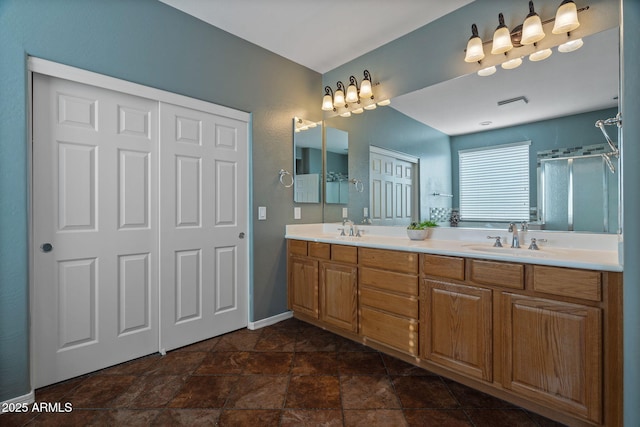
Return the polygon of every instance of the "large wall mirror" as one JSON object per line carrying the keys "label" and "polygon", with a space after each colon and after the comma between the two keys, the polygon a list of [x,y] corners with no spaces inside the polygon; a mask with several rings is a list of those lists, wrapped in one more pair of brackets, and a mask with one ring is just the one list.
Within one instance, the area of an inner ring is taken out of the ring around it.
{"label": "large wall mirror", "polygon": [[322,138],[322,122],[316,122],[297,117],[293,118],[294,164],[294,201],[297,203],[322,203],[322,185],[323,161]]}
{"label": "large wall mirror", "polygon": [[[349,141],[348,176],[360,178],[366,187],[361,194],[349,186],[348,216],[356,223],[361,222],[372,205],[370,162],[371,147],[377,147],[418,159],[414,175],[416,215],[421,219],[435,219],[446,226],[453,210],[459,208],[459,151],[529,140],[529,202],[533,226],[541,218],[545,229],[616,233],[619,229],[619,159],[612,155],[613,173],[601,155],[611,151],[595,121],[615,117],[618,111],[619,71],[619,28],[614,28],[585,37],[583,47],[571,53],[555,53],[544,61],[532,62],[525,58],[521,67],[513,70],[501,70],[489,77],[480,77],[474,73],[394,98],[390,106],[347,118],[336,117],[325,119],[325,126],[347,132]],[[325,203],[324,222],[340,222],[343,212]],[[464,216],[458,226],[483,227],[503,227],[500,221],[464,222]],[[610,125],[606,130],[617,145],[618,128]],[[369,212],[374,224],[384,224],[383,220]],[[543,208],[546,214],[559,216],[542,218]],[[596,218],[584,218],[597,211]],[[396,196],[390,202],[397,208]]]}

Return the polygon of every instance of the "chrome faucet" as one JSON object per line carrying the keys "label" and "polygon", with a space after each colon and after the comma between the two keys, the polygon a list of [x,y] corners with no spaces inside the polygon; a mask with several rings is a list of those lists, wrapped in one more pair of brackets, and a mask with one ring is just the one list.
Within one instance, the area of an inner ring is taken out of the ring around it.
{"label": "chrome faucet", "polygon": [[343,226],[345,226],[349,225],[349,230],[348,235],[352,237],[354,236],[354,223],[346,218],[344,218],[343,221]]}
{"label": "chrome faucet", "polygon": [[512,241],[511,248],[520,248],[520,242],[517,227],[515,223],[510,223],[509,226],[508,231],[513,233],[512,234]]}

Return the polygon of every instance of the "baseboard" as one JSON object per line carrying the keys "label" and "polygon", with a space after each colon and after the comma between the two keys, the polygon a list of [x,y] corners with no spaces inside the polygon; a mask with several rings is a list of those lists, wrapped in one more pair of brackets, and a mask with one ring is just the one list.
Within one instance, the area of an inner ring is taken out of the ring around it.
{"label": "baseboard", "polygon": [[6,413],[2,410],[10,405],[13,406],[16,404],[32,404],[35,400],[35,394],[32,389],[28,394],[21,396],[16,397],[2,402],[0,402],[0,414]]}
{"label": "baseboard", "polygon": [[277,323],[282,321],[293,317],[293,311],[288,311],[265,319],[254,322],[249,322],[247,328],[251,330],[254,330],[266,327]]}

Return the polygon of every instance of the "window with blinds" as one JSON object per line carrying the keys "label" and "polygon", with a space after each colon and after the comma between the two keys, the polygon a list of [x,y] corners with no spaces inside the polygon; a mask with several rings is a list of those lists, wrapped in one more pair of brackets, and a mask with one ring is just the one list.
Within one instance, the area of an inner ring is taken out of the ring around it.
{"label": "window with blinds", "polygon": [[530,216],[529,205],[529,153],[530,141],[525,142],[480,148],[459,151],[459,205],[461,221],[528,221]]}

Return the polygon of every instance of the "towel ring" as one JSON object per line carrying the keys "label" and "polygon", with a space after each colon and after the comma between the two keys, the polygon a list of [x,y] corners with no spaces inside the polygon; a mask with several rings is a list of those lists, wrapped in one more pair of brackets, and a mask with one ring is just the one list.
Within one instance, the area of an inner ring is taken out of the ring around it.
{"label": "towel ring", "polygon": [[357,179],[354,178],[348,181],[351,183],[353,183],[357,192],[362,193],[364,190],[364,186],[363,182]]}
{"label": "towel ring", "polygon": [[[286,188],[289,188],[293,186],[294,182],[294,178],[289,171],[282,169],[280,169],[279,174],[279,180],[282,185]],[[285,180],[290,180],[290,183],[288,184],[285,183]],[[288,176],[288,179],[287,179],[283,177]]]}

